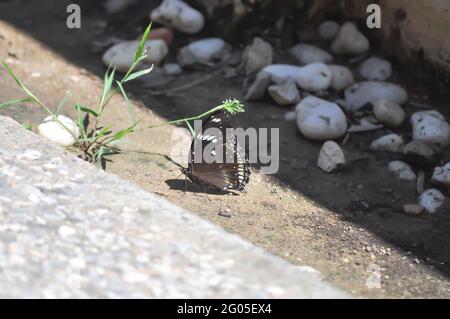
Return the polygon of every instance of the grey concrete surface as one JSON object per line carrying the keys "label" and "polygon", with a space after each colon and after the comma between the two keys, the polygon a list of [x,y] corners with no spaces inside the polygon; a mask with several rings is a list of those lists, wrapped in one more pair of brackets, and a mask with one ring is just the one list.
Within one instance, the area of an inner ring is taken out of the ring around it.
{"label": "grey concrete surface", "polygon": [[192,214],[118,177],[100,170],[27,130],[11,119],[0,115],[0,297],[7,298],[223,298],[345,298],[350,296],[323,281],[319,273],[308,267],[298,267],[270,254]]}

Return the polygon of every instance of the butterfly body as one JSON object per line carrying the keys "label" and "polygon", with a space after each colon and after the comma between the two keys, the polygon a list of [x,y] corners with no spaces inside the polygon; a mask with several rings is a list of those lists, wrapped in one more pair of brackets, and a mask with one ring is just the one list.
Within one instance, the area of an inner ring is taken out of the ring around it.
{"label": "butterfly body", "polygon": [[[250,165],[245,153],[238,144],[236,136],[227,132],[227,129],[232,128],[231,122],[229,114],[219,110],[204,121],[202,127],[204,132],[210,128],[217,129],[222,134],[212,135],[199,133],[194,137],[190,150],[188,167],[181,169],[182,173],[190,180],[195,183],[217,190],[225,191],[232,190],[242,191],[249,180],[250,172]],[[221,160],[210,162],[205,162],[202,155],[207,147],[211,155],[216,155],[216,152],[225,156]]]}

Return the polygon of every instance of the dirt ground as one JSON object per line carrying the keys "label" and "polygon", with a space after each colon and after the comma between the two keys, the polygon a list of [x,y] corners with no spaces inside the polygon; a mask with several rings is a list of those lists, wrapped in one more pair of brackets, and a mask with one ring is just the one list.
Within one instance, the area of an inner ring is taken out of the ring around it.
{"label": "dirt ground", "polygon": [[[185,181],[176,166],[159,154],[171,155],[175,127],[171,126],[140,132],[132,135],[122,154],[113,157],[107,169],[185,208],[295,264],[315,267],[332,283],[359,297],[392,298],[450,298],[450,249],[450,215],[446,212],[411,217],[402,213],[402,205],[416,202],[415,184],[393,179],[387,171],[387,164],[395,155],[369,153],[368,146],[376,137],[386,134],[386,130],[352,135],[343,147],[349,162],[345,171],[328,175],[314,166],[321,144],[308,141],[298,134],[295,123],[284,121],[284,114],[290,109],[277,106],[269,100],[246,104],[246,112],[235,117],[235,127],[280,127],[280,171],[272,176],[262,175],[254,168],[246,192],[238,196],[206,194],[194,185],[188,184],[185,192]],[[93,43],[113,36],[128,39],[137,38],[155,1],[148,1],[148,8],[131,8],[125,16],[108,17],[95,3],[82,1],[82,29],[70,30],[65,27],[67,1],[28,1],[12,0],[0,3],[0,60],[6,60],[33,92],[49,105],[56,106],[67,90],[73,92],[64,113],[71,115],[74,101],[93,106],[98,103],[105,68],[101,62],[101,52],[93,52]],[[216,105],[226,98],[233,97],[243,100],[244,77],[240,75],[230,78],[223,72],[212,73],[210,69],[187,70],[157,90],[166,90],[165,94],[157,95],[145,86],[145,79],[128,87],[138,114],[147,124],[199,113]],[[38,123],[45,114],[35,105],[19,105],[0,111],[22,123]],[[128,120],[125,101],[119,96],[115,96],[104,120],[122,128]],[[0,101],[24,96],[2,68],[0,74]],[[205,33],[191,38],[177,33],[168,61],[175,61],[176,48]],[[368,288],[366,282],[378,266],[381,274],[381,288]],[[434,93],[415,85],[410,91],[413,99],[418,96],[425,100]],[[167,90],[181,86],[209,77],[204,82],[168,95]],[[408,77],[396,76],[395,81],[410,86]],[[438,102],[435,106],[448,117],[450,111]],[[408,104],[405,109],[409,115],[419,109]],[[399,131],[408,139],[409,124]],[[217,213],[226,209],[232,217],[223,217]],[[289,61],[281,51],[276,61]],[[235,51],[243,50],[241,46],[235,45]]]}

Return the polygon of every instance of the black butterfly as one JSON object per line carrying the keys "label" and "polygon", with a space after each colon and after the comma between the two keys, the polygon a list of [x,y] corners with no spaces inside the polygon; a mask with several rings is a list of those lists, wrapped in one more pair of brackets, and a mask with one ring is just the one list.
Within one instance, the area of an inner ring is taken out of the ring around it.
{"label": "black butterfly", "polygon": [[[202,128],[204,133],[209,128],[219,129],[222,134],[219,136],[212,135],[198,134],[193,139],[190,150],[188,167],[181,169],[182,173],[186,176],[193,182],[217,190],[225,191],[230,190],[235,190],[242,191],[249,180],[250,172],[250,166],[246,154],[238,144],[235,134],[226,134],[226,128],[232,128],[230,116],[227,112],[222,111],[218,111],[202,122]],[[208,163],[202,160],[199,162],[195,161],[195,151],[201,151],[203,155],[205,147],[211,149],[211,155],[216,155],[215,152],[221,150],[224,155],[224,159],[221,163],[217,162]],[[227,150],[232,157],[232,161],[226,161],[225,158]]]}

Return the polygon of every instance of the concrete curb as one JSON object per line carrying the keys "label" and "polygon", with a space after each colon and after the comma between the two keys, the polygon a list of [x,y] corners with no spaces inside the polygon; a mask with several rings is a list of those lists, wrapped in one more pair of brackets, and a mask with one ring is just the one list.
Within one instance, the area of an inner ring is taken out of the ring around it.
{"label": "concrete curb", "polygon": [[0,247],[0,297],[7,298],[179,298],[349,298],[348,294],[335,288],[323,281],[319,273],[308,267],[298,267],[270,254],[192,214],[118,177],[100,170],[35,134],[24,129],[12,119],[0,115]]}

